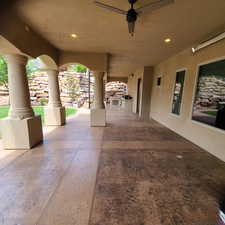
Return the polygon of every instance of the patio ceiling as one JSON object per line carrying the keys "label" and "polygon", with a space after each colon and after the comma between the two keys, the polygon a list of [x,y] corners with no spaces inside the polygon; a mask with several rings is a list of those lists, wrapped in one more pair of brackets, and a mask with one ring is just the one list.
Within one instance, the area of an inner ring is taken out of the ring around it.
{"label": "patio ceiling", "polygon": [[[191,45],[208,37],[215,32],[223,31],[225,23],[224,15],[225,9],[225,0],[175,0],[174,4],[167,6],[152,13],[143,15],[139,18],[136,25],[135,36],[131,37],[128,33],[127,25],[123,16],[95,6],[92,0],[68,0],[64,1],[60,0],[22,0],[17,3],[15,8],[18,12],[20,17],[31,27],[56,47],[61,50],[66,51],[83,52],[108,53],[111,55],[110,62],[110,75],[114,77],[117,76],[127,76],[140,66],[156,64],[174,54]],[[109,4],[119,8],[127,10],[129,7],[127,0],[102,0],[103,3]],[[138,0],[136,7],[143,6],[153,0]],[[171,38],[171,43],[167,44],[163,40],[167,38]],[[74,33],[78,36],[75,40],[70,35]]]}

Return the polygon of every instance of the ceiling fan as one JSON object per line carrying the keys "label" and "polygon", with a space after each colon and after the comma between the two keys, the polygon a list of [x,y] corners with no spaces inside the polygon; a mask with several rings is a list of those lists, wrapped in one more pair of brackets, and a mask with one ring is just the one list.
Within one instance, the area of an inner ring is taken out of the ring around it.
{"label": "ceiling fan", "polygon": [[138,17],[139,16],[144,13],[153,11],[154,10],[158,9],[164,6],[174,2],[176,0],[158,0],[154,2],[148,4],[144,6],[137,9],[134,9],[134,4],[139,0],[128,0],[128,1],[131,6],[131,7],[128,11],[122,10],[118,8],[108,5],[105,4],[98,1],[94,1],[95,4],[100,7],[105,8],[107,9],[123,15],[126,15],[126,21],[127,19],[129,33],[133,36],[134,33],[135,23]]}

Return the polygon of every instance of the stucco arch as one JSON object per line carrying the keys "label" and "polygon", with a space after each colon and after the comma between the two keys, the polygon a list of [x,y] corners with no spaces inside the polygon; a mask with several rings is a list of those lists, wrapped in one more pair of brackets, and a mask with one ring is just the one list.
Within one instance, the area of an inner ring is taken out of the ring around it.
{"label": "stucco arch", "polygon": [[15,12],[15,10],[8,9],[4,11],[6,12],[2,14],[1,15],[1,24],[4,24],[4,26],[1,26],[1,36],[8,40],[11,43],[18,49],[19,49],[19,53],[21,53],[24,55],[29,56],[33,58],[35,58],[41,55],[46,54],[50,56],[57,62],[58,62],[58,54],[59,54],[58,50],[47,41],[44,39],[38,34],[24,23],[18,16]]}
{"label": "stucco arch", "polygon": [[85,66],[90,69],[90,70],[95,71],[107,72],[108,66],[108,56],[107,54],[95,53],[80,53],[66,52],[62,52],[59,59],[59,64],[60,68],[63,68],[69,65],[74,64],[80,64]]}
{"label": "stucco arch", "polygon": [[46,55],[42,55],[38,57],[37,58],[39,64],[39,68],[43,70],[51,69],[56,70],[58,69],[58,67],[56,63],[50,56]]}
{"label": "stucco arch", "polygon": [[15,54],[23,54],[22,52],[11,43],[6,39],[2,36],[0,34],[0,55]]}
{"label": "stucco arch", "polygon": [[61,66],[60,69],[66,69],[68,66],[73,65],[81,65],[85,67],[90,70],[91,70],[88,66],[79,62],[71,62],[73,63],[68,63]]}

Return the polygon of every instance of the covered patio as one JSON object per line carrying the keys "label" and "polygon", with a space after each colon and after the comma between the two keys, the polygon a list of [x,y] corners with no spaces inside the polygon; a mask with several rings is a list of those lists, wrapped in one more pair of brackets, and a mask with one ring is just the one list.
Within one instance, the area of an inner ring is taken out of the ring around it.
{"label": "covered patio", "polygon": [[[1,157],[0,164],[0,218],[1,224],[8,225],[16,224],[29,225],[72,225],[77,224],[82,225],[115,224],[122,225],[127,224],[131,225],[142,224],[166,225],[177,224],[181,225],[200,224],[213,224],[216,220],[218,209],[218,202],[222,197],[225,185],[225,167],[224,163],[200,148],[153,120],[146,122],[139,119],[135,115],[119,110],[107,111],[108,126],[103,128],[89,126],[90,119],[88,110],[80,110],[76,116],[70,118],[66,126],[46,132],[44,144],[27,151],[19,152],[12,152],[4,158],[2,149],[0,153]],[[8,151],[4,150],[4,155]]]}
{"label": "covered patio", "polygon": [[[0,216],[0,225],[216,225],[221,202],[225,196],[225,39],[225,0],[138,0],[96,0],[2,0],[0,6],[0,53],[7,65],[7,82],[10,103],[8,117],[0,120]],[[62,103],[61,89],[58,77],[59,73],[74,64],[82,64],[93,74],[94,99],[89,110],[82,109],[74,116],[67,120],[65,116],[65,107]],[[40,70],[46,74],[48,103],[44,111],[45,127],[42,126],[40,115],[36,115],[31,105],[30,90],[27,73],[27,63],[29,59],[37,59]],[[123,92],[117,95],[105,93],[107,82],[124,82],[126,87]]]}

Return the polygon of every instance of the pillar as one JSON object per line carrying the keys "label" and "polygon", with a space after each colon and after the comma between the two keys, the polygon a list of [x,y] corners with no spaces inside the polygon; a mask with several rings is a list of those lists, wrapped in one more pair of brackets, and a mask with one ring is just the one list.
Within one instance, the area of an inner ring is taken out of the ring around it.
{"label": "pillar", "polygon": [[103,95],[104,91],[104,87],[103,82],[104,72],[93,71],[94,79],[95,77],[94,94],[94,106],[91,110],[91,126],[106,126],[106,112],[104,102],[104,97]]}
{"label": "pillar", "polygon": [[9,96],[10,100],[10,108],[9,113],[7,118],[1,120],[0,125],[3,142],[4,149],[29,149],[39,143],[43,140],[42,125],[40,116],[35,116],[32,107],[31,109],[28,81],[26,73],[26,69],[27,57],[20,55],[14,54],[6,55],[5,57],[8,67]]}
{"label": "pillar", "polygon": [[47,107],[45,107],[45,124],[48,126],[61,126],[65,124],[66,120],[65,111],[65,107],[62,106],[60,98],[60,93],[58,77],[58,71],[56,70],[51,69],[46,71],[48,75],[48,80],[49,98],[49,102]]}
{"label": "pillar", "polygon": [[150,111],[152,94],[153,80],[153,67],[149,66],[145,66],[144,69],[142,83],[142,87],[141,92],[142,90],[141,97],[141,103],[140,107],[139,116],[142,120],[148,121],[150,118]]}

